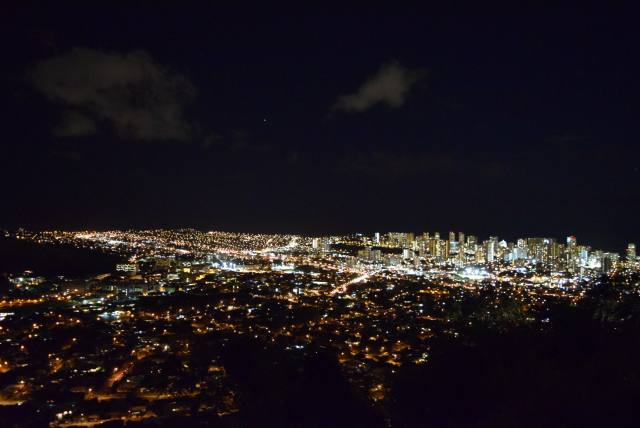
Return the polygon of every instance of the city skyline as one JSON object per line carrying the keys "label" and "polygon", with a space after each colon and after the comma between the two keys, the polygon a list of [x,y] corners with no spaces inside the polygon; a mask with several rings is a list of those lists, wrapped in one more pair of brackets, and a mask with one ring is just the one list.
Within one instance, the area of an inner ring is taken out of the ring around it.
{"label": "city skyline", "polygon": [[[22,227],[3,231],[8,234],[14,234],[20,231],[26,231],[30,233],[44,232],[48,233],[60,231],[66,233],[99,232],[130,231],[151,232],[155,230],[170,230],[174,231],[195,230],[205,233],[234,233],[252,235],[271,235],[276,236],[287,235],[311,238],[329,238],[355,236],[369,239],[370,246],[376,246],[376,238],[387,237],[391,235],[410,235],[418,238],[425,237],[437,237],[443,241],[457,242],[470,236],[479,243],[485,243],[492,240],[509,242],[510,243],[530,239],[536,239],[547,240],[553,243],[559,243],[564,240],[577,239],[576,235],[568,235],[561,237],[547,235],[531,236],[512,234],[516,238],[500,237],[495,234],[489,234],[485,236],[476,234],[467,234],[467,232],[450,230],[442,233],[438,231],[387,232],[373,232],[353,231],[346,233],[325,234],[262,232],[212,229],[189,227],[163,228],[135,228],[113,229],[106,228],[102,229],[71,229],[67,230],[59,229],[30,229]],[[635,242],[628,242],[620,247],[601,247],[592,243],[585,243],[581,242],[580,245],[595,248],[605,249],[609,252],[618,253],[624,255],[631,246],[635,249]],[[456,238],[451,240],[453,233]]]}
{"label": "city skyline", "polygon": [[[83,239],[119,253],[120,246],[135,248],[139,239],[142,247],[164,249],[182,254],[182,246],[188,253],[201,254],[231,251],[231,255],[237,256],[237,250],[248,251],[250,256],[271,251],[292,250],[330,253],[332,245],[344,245],[360,249],[349,260],[348,266],[355,267],[360,263],[376,263],[391,266],[411,265],[415,268],[425,268],[431,264],[462,268],[476,265],[526,262],[535,265],[544,265],[552,270],[562,270],[575,274],[590,276],[609,273],[621,265],[632,270],[640,268],[635,243],[628,243],[621,252],[602,250],[579,241],[575,235],[559,240],[552,237],[521,237],[509,242],[494,235],[485,239],[460,231],[451,231],[442,235],[438,232],[378,232],[371,234],[355,233],[344,235],[307,236],[292,234],[261,234],[215,231],[202,231],[187,228],[177,229],[82,231],[31,231],[20,228],[15,231],[2,231],[5,237],[25,238],[42,243],[56,243],[65,242],[82,245]],[[205,244],[209,237],[222,237],[228,243],[221,247],[212,243]],[[233,242],[233,235],[246,242],[256,241],[247,248]],[[383,254],[384,249],[400,249],[401,255]],[[268,246],[271,241],[281,242],[280,246]],[[165,236],[185,237],[166,241]]]}

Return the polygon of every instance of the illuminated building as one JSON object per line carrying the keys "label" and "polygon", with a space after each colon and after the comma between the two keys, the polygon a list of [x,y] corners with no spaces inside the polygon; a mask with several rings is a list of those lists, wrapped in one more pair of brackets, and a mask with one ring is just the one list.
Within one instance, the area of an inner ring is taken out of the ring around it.
{"label": "illuminated building", "polygon": [[116,269],[117,271],[130,272],[136,272],[137,268],[138,267],[134,264],[118,264],[116,265]]}
{"label": "illuminated building", "polygon": [[618,254],[612,253],[603,253],[601,261],[601,271],[604,273],[608,273],[612,271],[616,262],[618,261]]}
{"label": "illuminated building", "polygon": [[576,270],[577,264],[577,240],[575,236],[569,236],[566,240],[567,245],[566,254],[567,269],[572,272]]}
{"label": "illuminated building", "polygon": [[626,253],[626,257],[627,261],[632,263],[636,262],[637,258],[636,253],[636,247],[634,243],[629,243],[627,247]]}
{"label": "illuminated building", "polygon": [[464,266],[466,259],[465,247],[461,244],[458,250],[457,260],[456,264],[460,267]]}
{"label": "illuminated building", "polygon": [[429,241],[429,254],[433,256],[438,256],[439,254],[439,244],[438,246],[439,239],[435,238],[431,238]]}
{"label": "illuminated building", "polygon": [[441,255],[443,260],[446,261],[449,259],[450,251],[450,241],[441,241],[441,249],[442,247]]}
{"label": "illuminated building", "polygon": [[496,254],[496,249],[498,237],[493,236],[491,237],[490,237],[486,244],[486,261],[490,263],[494,262]]}
{"label": "illuminated building", "polygon": [[414,242],[415,238],[414,233],[407,233],[406,236],[406,243],[407,245],[411,245]]}
{"label": "illuminated building", "polygon": [[362,260],[369,261],[371,258],[371,249],[369,248],[364,248],[366,249],[359,250],[357,253],[358,258]]}

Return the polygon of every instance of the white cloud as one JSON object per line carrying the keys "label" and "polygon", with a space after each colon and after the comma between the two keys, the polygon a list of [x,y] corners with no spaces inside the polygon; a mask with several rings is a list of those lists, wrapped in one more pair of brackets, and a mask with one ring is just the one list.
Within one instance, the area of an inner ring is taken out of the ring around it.
{"label": "white cloud", "polygon": [[146,52],[138,51],[125,54],[99,51],[85,48],[75,48],[68,52],[42,61],[29,71],[29,77],[35,87],[52,100],[75,110],[71,116],[67,115],[54,131],[57,135],[76,135],[94,132],[96,122],[110,126],[122,137],[142,140],[167,139],[184,140],[191,134],[191,127],[184,117],[184,107],[195,97],[195,89],[186,77],[172,73],[157,63]]}
{"label": "white cloud", "polygon": [[340,96],[334,106],[335,110],[347,112],[361,112],[381,103],[386,104],[392,108],[399,108],[403,106],[410,91],[417,82],[426,76],[425,70],[415,69],[410,69],[403,67],[395,62],[383,65],[377,73],[365,81],[355,93]]}

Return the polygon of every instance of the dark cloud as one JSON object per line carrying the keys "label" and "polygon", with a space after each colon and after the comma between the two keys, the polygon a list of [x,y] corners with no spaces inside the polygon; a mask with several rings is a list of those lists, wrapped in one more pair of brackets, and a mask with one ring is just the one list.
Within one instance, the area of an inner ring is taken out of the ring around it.
{"label": "dark cloud", "polygon": [[334,106],[334,110],[349,112],[362,112],[378,104],[383,103],[392,108],[398,108],[403,106],[410,91],[418,81],[422,79],[426,76],[426,72],[421,69],[408,69],[395,62],[391,62],[382,66],[377,73],[365,81],[355,93],[340,96]]}
{"label": "dark cloud", "polygon": [[61,121],[53,130],[54,135],[62,137],[80,137],[95,134],[97,130],[95,121],[91,118],[83,114],[76,111],[68,111],[63,116]]}
{"label": "dark cloud", "polygon": [[37,89],[52,100],[73,108],[74,113],[66,115],[54,132],[61,136],[72,136],[85,135],[95,131],[96,121],[111,127],[122,137],[140,140],[172,139],[185,141],[192,132],[192,127],[184,117],[184,108],[195,97],[195,88],[186,77],[169,71],[157,63],[146,52],[138,51],[124,54],[112,52],[105,52],[84,48],[74,48],[68,52],[42,61],[29,71],[28,76]]}

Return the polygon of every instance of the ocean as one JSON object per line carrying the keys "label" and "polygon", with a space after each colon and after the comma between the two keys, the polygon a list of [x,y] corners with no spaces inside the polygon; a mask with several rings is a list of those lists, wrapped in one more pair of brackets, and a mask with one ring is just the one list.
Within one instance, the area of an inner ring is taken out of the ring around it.
{"label": "ocean", "polygon": [[82,278],[112,271],[117,263],[122,262],[126,257],[111,254],[107,254],[87,249],[76,248],[66,245],[37,244],[33,242],[0,237],[0,274],[19,274],[26,270],[32,270],[36,275],[50,278],[60,275],[71,278]]}

